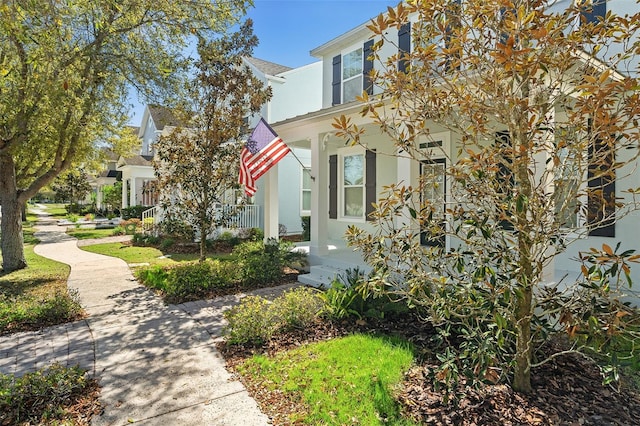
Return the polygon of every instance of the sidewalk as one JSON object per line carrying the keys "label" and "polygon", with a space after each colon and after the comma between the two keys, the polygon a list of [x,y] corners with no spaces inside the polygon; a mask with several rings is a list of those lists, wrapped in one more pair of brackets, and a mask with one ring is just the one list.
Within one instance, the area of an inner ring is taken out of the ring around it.
{"label": "sidewalk", "polygon": [[[100,399],[105,409],[103,415],[93,419],[93,425],[127,425],[131,423],[178,425],[268,425],[268,419],[259,409],[242,384],[227,372],[224,361],[214,346],[223,325],[223,311],[239,301],[240,295],[176,305],[166,305],[150,291],[136,282],[124,261],[79,250],[76,238],[68,237],[54,222],[38,224],[36,236],[42,242],[34,248],[37,254],[71,265],[68,287],[78,290],[81,303],[90,316],[85,320],[53,327],[36,332],[26,332],[0,337],[0,372],[20,375],[55,362],[70,365],[78,364],[99,379],[102,390]],[[265,294],[282,291],[278,288],[259,291]]]}

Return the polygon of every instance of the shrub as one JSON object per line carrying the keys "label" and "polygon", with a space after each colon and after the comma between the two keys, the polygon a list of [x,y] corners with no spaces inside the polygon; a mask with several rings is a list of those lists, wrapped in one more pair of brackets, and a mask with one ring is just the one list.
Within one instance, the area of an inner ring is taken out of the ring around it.
{"label": "shrub", "polygon": [[125,229],[121,226],[115,226],[112,231],[112,235],[116,236],[119,235],[125,235],[126,233]]}
{"label": "shrub", "polygon": [[145,285],[152,288],[159,290],[165,291],[166,287],[166,281],[169,274],[166,269],[161,266],[151,266],[151,267],[139,269],[136,273],[136,277]]}
{"label": "shrub", "polygon": [[169,237],[167,238],[163,238],[160,242],[159,248],[162,251],[166,250],[175,244],[175,239]]}
{"label": "shrub", "polygon": [[171,302],[180,302],[188,300],[196,300],[206,295],[210,288],[211,266],[209,262],[198,262],[194,263],[190,263],[178,266],[171,269],[166,280],[165,291],[167,296],[167,300]]}
{"label": "shrub", "polygon": [[195,236],[193,227],[186,222],[176,218],[168,214],[158,225],[161,233],[168,236],[182,238],[189,240],[192,240]]}
{"label": "shrub", "polygon": [[265,299],[257,296],[248,296],[243,298],[240,304],[226,311],[223,315],[229,324],[225,329],[225,334],[228,342],[232,344],[253,344],[258,345],[268,341],[276,330],[277,326],[276,313],[271,307],[271,303]]}
{"label": "shrub", "polygon": [[272,302],[257,296],[249,296],[243,299],[239,305],[225,312],[224,316],[228,323],[224,331],[228,344],[243,344],[260,345],[269,340],[275,333],[298,328],[305,328],[311,326],[322,310],[323,303],[317,291],[310,288],[300,287],[284,293]]}
{"label": "shrub", "polygon": [[304,254],[290,251],[294,247],[291,243],[269,239],[266,243],[260,242],[246,242],[239,245],[232,251],[240,266],[241,276],[242,282],[249,285],[260,285],[274,282],[283,277],[284,266],[290,265],[294,262],[305,258]]}
{"label": "shrub", "polygon": [[126,234],[129,235],[134,235],[136,232],[141,226],[142,220],[138,219],[133,218],[133,219],[124,220],[120,222],[120,226],[124,229]]}
{"label": "shrub", "polygon": [[312,325],[322,310],[324,304],[322,299],[319,295],[319,291],[308,287],[298,287],[285,293],[277,298],[273,303],[282,327],[286,329],[305,328]]}
{"label": "shrub", "polygon": [[131,219],[142,219],[142,213],[147,210],[151,208],[150,206],[132,206],[121,209],[121,213],[122,219],[126,220]]}
{"label": "shrub", "polygon": [[132,240],[133,244],[139,246],[147,246],[149,245],[154,246],[160,243],[160,237],[153,235],[141,233],[134,233]]}
{"label": "shrub", "polygon": [[136,277],[145,285],[163,292],[168,303],[181,303],[185,301],[197,300],[207,296],[213,290],[227,288],[237,282],[237,267],[234,263],[217,260],[189,263],[168,268],[160,266],[155,266],[142,269],[136,273]]}
{"label": "shrub", "polygon": [[57,420],[64,420],[64,405],[70,405],[84,395],[91,384],[91,380],[85,376],[85,372],[78,367],[67,368],[58,364],[54,364],[46,369],[26,374],[19,378],[9,375],[0,374],[0,424],[58,424]]}
{"label": "shrub", "polygon": [[45,299],[33,297],[29,298],[25,297],[18,301],[4,295],[0,295],[0,333],[12,330],[31,329],[34,325],[43,326],[55,325],[77,319],[83,312],[78,300],[78,296],[77,291],[71,290],[68,292],[58,292],[51,296]]}

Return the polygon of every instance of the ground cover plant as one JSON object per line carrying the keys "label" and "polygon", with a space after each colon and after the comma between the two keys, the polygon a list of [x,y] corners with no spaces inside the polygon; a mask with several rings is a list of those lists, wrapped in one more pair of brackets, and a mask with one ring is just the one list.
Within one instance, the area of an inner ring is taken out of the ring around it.
{"label": "ground cover plant", "polygon": [[99,413],[101,408],[98,402],[99,388],[96,380],[87,377],[84,371],[76,367],[66,367],[56,364],[47,368],[18,377],[0,374],[0,424],[6,425],[29,424],[62,424],[89,425],[92,416]]}
{"label": "ground cover plant", "polygon": [[25,236],[25,256],[29,262],[29,267],[8,273],[0,272],[0,335],[12,332],[38,329],[43,327],[72,321],[82,318],[84,314],[75,294],[69,291],[66,284],[70,269],[67,265],[44,258],[34,253],[33,248],[38,241],[33,235],[33,222],[28,222],[24,224]]}

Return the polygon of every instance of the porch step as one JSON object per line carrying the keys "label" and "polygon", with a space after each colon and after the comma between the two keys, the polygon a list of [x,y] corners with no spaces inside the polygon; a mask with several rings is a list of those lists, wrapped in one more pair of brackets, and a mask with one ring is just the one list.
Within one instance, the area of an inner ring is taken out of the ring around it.
{"label": "porch step", "polygon": [[304,284],[316,287],[317,288],[328,288],[331,286],[331,282],[339,275],[344,274],[347,269],[353,269],[357,267],[366,273],[370,272],[370,267],[344,262],[333,260],[331,262],[326,264],[316,265],[310,267],[310,273],[301,275],[298,276],[298,281]]}
{"label": "porch step", "polygon": [[310,272],[307,274],[298,275],[298,281],[303,284],[309,285],[318,288],[329,288],[334,278],[338,275],[344,272],[344,269],[339,268],[329,265],[316,265],[310,267]]}

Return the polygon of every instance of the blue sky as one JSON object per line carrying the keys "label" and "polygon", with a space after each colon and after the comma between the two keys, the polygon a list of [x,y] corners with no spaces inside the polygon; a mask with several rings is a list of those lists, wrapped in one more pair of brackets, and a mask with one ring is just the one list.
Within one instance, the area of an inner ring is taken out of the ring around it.
{"label": "blue sky", "polygon": [[[308,54],[311,50],[352,29],[368,21],[382,12],[386,11],[387,6],[395,6],[400,0],[254,0],[255,7],[249,10],[247,16],[253,20],[255,34],[259,37],[260,44],[254,51],[254,57],[292,67],[297,67],[311,63],[317,60]],[[130,125],[140,126],[144,106],[138,104],[133,109]]]}

